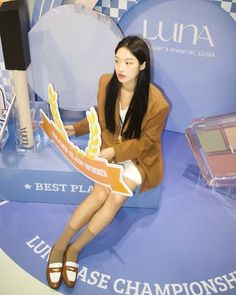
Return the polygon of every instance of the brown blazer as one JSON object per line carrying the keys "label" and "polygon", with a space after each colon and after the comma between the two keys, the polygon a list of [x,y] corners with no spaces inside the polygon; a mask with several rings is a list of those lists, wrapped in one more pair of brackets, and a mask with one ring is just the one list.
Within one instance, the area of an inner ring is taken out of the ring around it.
{"label": "brown blazer", "polygon": [[[166,117],[169,111],[169,107],[161,92],[154,85],[150,84],[150,86],[147,111],[143,119],[141,130],[141,135],[140,139],[123,139],[123,143],[117,143],[118,136],[120,131],[119,114],[119,102],[117,98],[115,124],[116,125],[115,134],[110,133],[106,128],[104,111],[105,107],[106,89],[107,84],[111,78],[112,75],[108,74],[100,78],[97,98],[98,100],[98,116],[101,129],[102,143],[102,149],[109,147],[113,147],[115,151],[115,164],[127,160],[132,160],[140,172],[143,181],[140,191],[142,192],[152,188],[159,184],[163,178],[163,166],[161,142],[161,135]],[[87,119],[85,119],[74,124],[75,131],[75,135],[78,136],[89,132],[89,127]]]}

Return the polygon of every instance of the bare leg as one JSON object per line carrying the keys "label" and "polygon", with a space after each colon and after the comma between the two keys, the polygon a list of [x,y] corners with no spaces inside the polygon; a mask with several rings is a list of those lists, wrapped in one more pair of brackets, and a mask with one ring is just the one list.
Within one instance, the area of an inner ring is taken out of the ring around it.
{"label": "bare leg", "polygon": [[110,190],[102,185],[95,184],[93,190],[89,196],[77,207],[67,224],[63,232],[60,237],[56,242],[50,254],[49,262],[51,263],[58,262],[62,262],[64,253],[69,243],[72,238],[91,218],[96,211],[103,205],[109,194]]}
{"label": "bare leg", "polygon": [[103,186],[99,184],[95,184],[93,190],[89,196],[80,204],[74,212],[70,219],[68,223],[68,227],[69,226],[77,230],[77,231],[81,229],[90,219],[97,210],[103,205],[107,198],[110,192],[110,189]]}
{"label": "bare leg", "polygon": [[[114,218],[118,211],[124,203],[126,201],[127,197],[116,193],[110,192],[109,195],[101,208],[93,215],[84,231],[82,233],[77,239],[70,247],[67,252],[67,259],[71,261],[76,262],[79,251],[90,241],[106,227]],[[137,184],[132,181],[128,179],[124,179],[132,191],[134,190]]]}

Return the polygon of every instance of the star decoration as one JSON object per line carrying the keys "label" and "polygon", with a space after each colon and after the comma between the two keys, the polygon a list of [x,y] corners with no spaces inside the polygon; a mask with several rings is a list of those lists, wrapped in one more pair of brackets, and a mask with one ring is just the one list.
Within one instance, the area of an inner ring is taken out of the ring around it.
{"label": "star decoration", "polygon": [[30,190],[31,189],[31,185],[30,184],[26,184],[24,185],[25,189]]}

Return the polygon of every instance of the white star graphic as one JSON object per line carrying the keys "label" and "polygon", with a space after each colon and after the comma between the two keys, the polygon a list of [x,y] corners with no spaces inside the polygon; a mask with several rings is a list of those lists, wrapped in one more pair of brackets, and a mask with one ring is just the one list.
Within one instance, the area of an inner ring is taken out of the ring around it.
{"label": "white star graphic", "polygon": [[25,189],[30,190],[31,189],[31,185],[30,184],[26,184],[24,185]]}

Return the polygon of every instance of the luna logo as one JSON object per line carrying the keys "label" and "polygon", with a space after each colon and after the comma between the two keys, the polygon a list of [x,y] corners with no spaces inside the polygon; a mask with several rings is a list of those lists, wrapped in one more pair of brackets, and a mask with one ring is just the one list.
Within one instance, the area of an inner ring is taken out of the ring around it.
{"label": "luna logo", "polygon": [[158,39],[164,42],[172,41],[178,43],[182,43],[187,33],[189,37],[189,32],[191,29],[192,35],[192,45],[197,45],[197,43],[203,40],[207,41],[209,43],[210,47],[214,47],[214,44],[213,39],[207,26],[204,25],[200,28],[193,24],[189,24],[185,25],[182,23],[174,23],[173,26],[171,33],[167,36],[163,34],[164,28],[164,23],[163,21],[159,21],[157,25],[157,29],[155,34],[151,36],[149,28],[148,20],[144,20],[143,23],[143,38],[149,40],[156,40]]}

